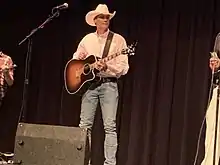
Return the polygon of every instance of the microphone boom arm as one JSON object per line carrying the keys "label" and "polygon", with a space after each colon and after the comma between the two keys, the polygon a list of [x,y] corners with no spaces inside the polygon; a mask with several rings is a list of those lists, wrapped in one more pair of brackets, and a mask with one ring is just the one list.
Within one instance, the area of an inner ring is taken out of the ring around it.
{"label": "microphone boom arm", "polygon": [[31,31],[30,34],[25,37],[19,44],[20,45],[23,43],[33,35],[40,29],[44,28],[45,24],[49,23],[53,18],[58,17],[60,13],[59,14],[59,10],[55,11],[57,12],[53,12],[55,10],[52,9],[52,16],[48,16],[50,17],[48,18],[39,26]]}
{"label": "microphone boom arm", "polygon": [[23,90],[22,103],[19,117],[18,122],[19,124],[20,120],[23,120],[23,123],[26,118],[27,102],[28,90],[29,80],[30,72],[29,74],[31,60],[32,46],[32,36],[40,29],[44,28],[44,26],[48,23],[54,18],[59,16],[60,15],[60,11],[58,10],[54,11],[52,8],[52,15],[47,18],[41,25],[31,31],[30,34],[25,37],[19,44],[20,45],[26,41],[27,39],[28,41],[28,45],[26,57],[25,62],[25,74]]}

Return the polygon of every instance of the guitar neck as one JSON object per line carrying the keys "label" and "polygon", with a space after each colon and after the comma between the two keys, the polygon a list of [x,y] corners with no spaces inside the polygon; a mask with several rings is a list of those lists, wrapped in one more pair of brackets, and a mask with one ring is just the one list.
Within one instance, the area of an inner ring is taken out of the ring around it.
{"label": "guitar neck", "polygon": [[122,53],[121,52],[117,52],[117,53],[110,55],[102,59],[98,60],[98,61],[93,63],[93,64],[90,65],[91,68],[95,68],[97,62],[100,62],[105,63],[118,56]]}
{"label": "guitar neck", "polygon": [[109,55],[106,57],[101,59],[96,62],[95,62],[89,66],[91,67],[95,67],[96,63],[98,62],[105,63],[122,54],[125,55],[133,55],[133,53],[135,49],[135,47],[137,43],[135,43],[133,47],[132,45],[125,49],[123,49],[120,51],[116,53]]}
{"label": "guitar neck", "polygon": [[113,54],[108,56],[104,58],[99,60],[101,62],[105,63],[120,55],[122,53],[120,52]]}

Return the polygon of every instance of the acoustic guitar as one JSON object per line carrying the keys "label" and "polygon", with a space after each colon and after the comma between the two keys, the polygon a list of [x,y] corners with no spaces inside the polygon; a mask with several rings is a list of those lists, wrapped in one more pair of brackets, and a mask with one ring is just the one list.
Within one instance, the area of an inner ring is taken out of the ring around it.
{"label": "acoustic guitar", "polygon": [[137,43],[137,41],[126,48],[121,50],[121,51],[108,56],[104,58],[98,60],[96,56],[92,55],[90,55],[86,58],[83,60],[72,59],[68,61],[65,67],[64,72],[64,79],[65,87],[68,93],[71,94],[83,94],[90,86],[96,75],[99,71],[96,69],[96,65],[97,61],[105,63],[120,55],[126,55],[130,56],[135,54],[135,50]]}

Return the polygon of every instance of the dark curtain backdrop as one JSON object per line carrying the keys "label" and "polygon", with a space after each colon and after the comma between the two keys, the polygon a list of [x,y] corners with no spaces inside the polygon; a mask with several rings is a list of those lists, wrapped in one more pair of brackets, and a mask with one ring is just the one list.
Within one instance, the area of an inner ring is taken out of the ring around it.
{"label": "dark curtain backdrop", "polygon": [[[67,94],[64,85],[63,73],[66,62],[70,59],[82,37],[95,29],[87,25],[84,18],[86,13],[94,8],[100,3],[107,3],[110,11],[117,10],[116,15],[112,21],[111,30],[123,35],[129,44],[134,40],[139,40],[136,55],[129,58],[130,68],[129,73],[120,79],[119,85],[121,94],[117,120],[119,136],[118,165],[192,165],[195,157],[199,131],[206,109],[210,80],[210,71],[208,67],[209,53],[213,48],[215,37],[220,30],[220,3],[216,0],[139,0],[130,2],[126,0],[85,1],[79,0],[16,1],[0,0],[0,47],[3,52],[11,56],[18,67],[15,72],[15,84],[9,89],[0,113],[0,151],[13,151],[15,134],[21,106],[27,43],[18,46],[19,42],[46,19],[51,12],[52,7],[59,5],[65,2],[69,3],[69,9],[61,12],[60,16],[48,24],[34,35],[30,73],[30,81],[28,97],[28,106],[24,122],[78,127],[80,108],[80,97]],[[103,160],[103,142],[104,136],[101,115],[97,113],[93,133],[93,148],[94,152],[93,157],[95,164],[100,165]],[[204,155],[204,127],[200,145],[198,165]]]}

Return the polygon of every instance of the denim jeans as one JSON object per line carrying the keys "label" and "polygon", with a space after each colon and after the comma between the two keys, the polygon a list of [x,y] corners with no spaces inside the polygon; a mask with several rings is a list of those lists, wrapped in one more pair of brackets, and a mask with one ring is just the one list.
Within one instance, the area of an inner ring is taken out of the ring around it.
{"label": "denim jeans", "polygon": [[103,121],[105,134],[104,149],[105,160],[104,165],[116,165],[116,160],[117,144],[116,121],[116,117],[118,102],[118,88],[117,83],[113,82],[106,82],[108,83],[103,83],[96,87],[96,88],[88,90],[84,95],[83,94],[82,101],[80,119],[80,125],[78,125],[82,128],[86,128],[88,130],[88,134],[90,146],[90,150],[91,148],[91,130],[93,125],[95,114],[97,107],[98,101],[100,101],[101,110],[102,114]]}

